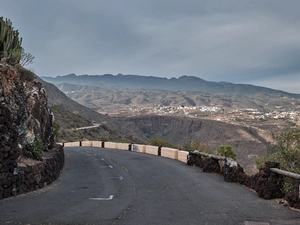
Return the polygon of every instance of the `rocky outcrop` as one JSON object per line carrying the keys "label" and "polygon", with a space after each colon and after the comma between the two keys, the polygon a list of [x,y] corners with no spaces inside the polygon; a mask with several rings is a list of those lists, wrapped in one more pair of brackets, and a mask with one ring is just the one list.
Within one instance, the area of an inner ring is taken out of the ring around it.
{"label": "rocky outcrop", "polygon": [[299,186],[296,180],[292,190],[286,194],[283,191],[283,183],[284,177],[274,172],[272,172],[270,168],[279,168],[279,163],[273,162],[266,162],[265,167],[261,168],[257,174],[250,176],[246,174],[241,166],[237,163],[229,158],[225,158],[225,160],[219,160],[207,157],[203,157],[199,154],[194,152],[190,152],[188,156],[187,165],[193,166],[193,165],[197,166],[201,168],[203,172],[210,172],[219,173],[223,176],[225,181],[230,182],[234,182],[239,183],[243,185],[256,191],[259,197],[266,199],[270,199],[283,198],[287,201],[289,206],[300,209]]}
{"label": "rocky outcrop", "polygon": [[23,158],[24,153],[26,150],[26,140],[33,139],[38,135],[46,144],[46,151],[53,151],[55,142],[54,139],[54,134],[52,124],[53,120],[53,116],[47,105],[47,100],[44,88],[43,89],[42,84],[34,80],[31,72],[19,66],[11,66],[2,61],[0,64],[0,198],[4,196],[7,197],[16,193],[18,193],[18,188],[20,188],[20,182],[18,183],[17,171],[22,171],[20,164]]}
{"label": "rocky outcrop", "polygon": [[270,168],[279,168],[279,163],[273,162],[265,162],[265,167],[260,169],[259,173],[255,176],[256,183],[254,188],[255,190],[258,194],[258,196],[265,199],[269,199],[280,198],[284,197],[284,193],[282,191],[283,186],[282,182],[279,182],[282,180],[280,175],[271,171]]}

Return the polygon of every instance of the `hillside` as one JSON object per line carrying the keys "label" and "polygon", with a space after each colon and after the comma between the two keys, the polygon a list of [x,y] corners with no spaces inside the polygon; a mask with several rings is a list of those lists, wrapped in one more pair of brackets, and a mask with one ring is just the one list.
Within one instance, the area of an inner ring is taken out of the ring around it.
{"label": "hillside", "polygon": [[73,112],[77,113],[88,120],[96,122],[102,122],[103,120],[107,120],[106,116],[98,113],[93,110],[90,109],[69,98],[54,85],[45,81],[37,76],[37,80],[42,83],[46,90],[48,101],[50,105],[57,105],[71,112]]}
{"label": "hillside", "polygon": [[[256,157],[264,155],[267,153],[267,141],[259,135],[256,129],[216,121],[201,119],[183,118],[167,116],[140,116],[138,117],[132,117],[124,119],[125,118],[119,118],[120,129],[127,129],[130,135],[138,137],[139,139],[156,137],[164,139],[178,146],[182,146],[185,142],[200,142],[206,145],[207,149],[214,150],[221,145],[231,145],[237,154],[237,160],[249,174],[254,171],[254,162]],[[131,129],[128,129],[128,124],[130,124]]]}
{"label": "hillside", "polygon": [[[275,93],[271,95],[257,93],[253,95],[222,94],[211,94],[192,91],[173,91],[153,89],[131,89],[119,87],[94,86],[82,85],[77,85],[65,83],[55,85],[69,97],[79,103],[98,112],[103,114],[123,116],[150,114],[155,114],[154,111],[161,106],[168,107],[178,107],[182,106],[195,107],[218,107],[220,112],[230,112],[236,110],[251,109],[255,109],[261,112],[271,112],[275,110],[280,106],[284,109],[288,110],[292,109],[299,110],[300,106],[300,98],[295,98],[281,95],[280,93]],[[211,113],[197,111],[199,113],[193,113],[193,115],[197,114],[197,116],[207,116]]]}
{"label": "hillside", "polygon": [[[35,78],[40,81],[46,89],[46,93],[50,107],[53,112],[55,120],[54,123],[58,131],[56,137],[56,142],[66,142],[70,141],[91,140],[113,141],[122,142],[147,143],[147,139],[144,138],[140,139],[134,136],[129,135],[126,129],[122,130],[118,129],[118,125],[109,117],[105,115],[96,112],[80,104],[73,100],[68,97],[55,86],[53,84],[45,82],[40,77]],[[93,124],[99,124],[98,128],[89,129],[85,130],[74,130],[74,128],[84,127],[86,126],[90,126]]]}

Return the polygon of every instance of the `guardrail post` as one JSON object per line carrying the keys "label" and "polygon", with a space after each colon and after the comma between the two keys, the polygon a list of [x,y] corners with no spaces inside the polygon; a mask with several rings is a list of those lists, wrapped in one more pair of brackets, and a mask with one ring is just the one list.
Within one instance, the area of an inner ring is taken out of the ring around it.
{"label": "guardrail post", "polygon": [[64,146],[64,141],[62,144],[63,148]]}
{"label": "guardrail post", "polygon": [[105,143],[104,140],[101,144],[101,148],[105,148]]}
{"label": "guardrail post", "polygon": [[82,141],[79,141],[79,146],[82,146]]}
{"label": "guardrail post", "polygon": [[134,144],[129,144],[128,149],[130,151],[132,151],[132,145]]}

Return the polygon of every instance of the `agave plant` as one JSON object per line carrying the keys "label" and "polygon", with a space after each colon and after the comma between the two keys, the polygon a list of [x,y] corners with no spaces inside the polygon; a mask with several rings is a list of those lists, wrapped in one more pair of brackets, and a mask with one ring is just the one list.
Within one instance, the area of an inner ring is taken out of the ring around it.
{"label": "agave plant", "polygon": [[22,38],[19,38],[19,34],[18,30],[14,30],[13,26],[11,21],[7,19],[4,20],[3,17],[0,17],[0,59],[5,58],[6,58],[7,62],[11,64],[14,64],[19,63],[21,57],[22,51],[21,42],[22,44]]}

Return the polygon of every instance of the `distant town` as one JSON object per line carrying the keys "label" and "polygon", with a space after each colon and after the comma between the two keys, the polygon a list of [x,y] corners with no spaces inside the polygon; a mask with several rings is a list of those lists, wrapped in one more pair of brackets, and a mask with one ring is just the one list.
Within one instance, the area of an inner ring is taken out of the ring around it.
{"label": "distant town", "polygon": [[134,107],[128,107],[128,109],[123,109],[117,112],[112,113],[108,113],[108,115],[113,116],[135,116],[148,114],[149,115],[172,115],[190,117],[195,118],[204,117],[208,117],[215,120],[227,122],[229,121],[250,120],[256,120],[279,119],[288,119],[295,122],[299,121],[300,117],[300,108],[299,106],[294,109],[287,110],[282,106],[277,106],[271,111],[267,112],[263,112],[257,109],[251,109],[253,108],[245,109],[226,110],[220,106],[204,106],[168,106],[158,105],[151,107],[140,107],[142,108]]}

